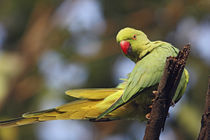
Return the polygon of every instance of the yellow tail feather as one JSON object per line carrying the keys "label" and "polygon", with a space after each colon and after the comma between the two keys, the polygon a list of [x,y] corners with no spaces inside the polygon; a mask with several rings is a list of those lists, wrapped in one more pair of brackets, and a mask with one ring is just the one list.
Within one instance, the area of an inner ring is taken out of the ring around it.
{"label": "yellow tail feather", "polygon": [[18,126],[22,125],[29,124],[33,123],[38,122],[37,118],[27,118],[19,117],[21,118],[11,119],[13,120],[1,121],[0,123],[0,127],[11,127]]}
{"label": "yellow tail feather", "polygon": [[95,107],[95,105],[100,101],[82,100],[78,100],[80,101],[75,101],[71,103],[66,104],[58,107],[54,109],[45,110],[37,112],[26,113],[22,115],[22,117],[16,119],[5,121],[0,122],[0,127],[11,127],[23,125],[30,124],[38,122],[46,121],[51,120],[64,120],[68,119],[87,120],[91,120],[97,118],[97,117],[102,111],[97,110]]}
{"label": "yellow tail feather", "polygon": [[[73,119],[82,120],[91,120],[93,121],[103,112],[110,106],[120,97],[124,90],[120,89],[116,88],[117,89],[97,89],[73,90],[67,91],[67,94],[71,96],[79,98],[83,98],[83,100],[79,100],[71,102],[55,108],[36,112],[32,112],[23,114],[22,117],[15,119],[7,121],[4,121],[0,122],[0,127],[9,127],[22,125],[51,120],[63,120],[70,119],[75,120]],[[119,115],[120,110],[119,110],[115,112],[117,113],[110,113],[109,118],[106,117],[102,118],[102,121],[107,120],[114,119],[118,117],[117,114]]]}

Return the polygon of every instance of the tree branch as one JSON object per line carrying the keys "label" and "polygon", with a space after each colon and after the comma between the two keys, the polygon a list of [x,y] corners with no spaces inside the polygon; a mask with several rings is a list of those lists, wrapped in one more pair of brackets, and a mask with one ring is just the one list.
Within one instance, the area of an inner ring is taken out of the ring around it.
{"label": "tree branch", "polygon": [[205,111],[203,115],[202,114],[201,127],[200,132],[198,138],[198,140],[206,140],[210,139],[210,75],[208,78],[208,88],[206,96]]}
{"label": "tree branch", "polygon": [[145,131],[144,140],[158,140],[160,135],[161,130],[165,129],[164,128],[166,118],[168,114],[168,111],[172,101],[172,99],[174,95],[182,75],[186,62],[188,56],[190,51],[190,45],[185,45],[183,49],[184,50],[181,50],[177,56],[178,57],[169,57],[167,58],[164,72],[159,84],[158,88],[157,95],[152,105],[151,115],[149,120],[148,120],[146,129]]}

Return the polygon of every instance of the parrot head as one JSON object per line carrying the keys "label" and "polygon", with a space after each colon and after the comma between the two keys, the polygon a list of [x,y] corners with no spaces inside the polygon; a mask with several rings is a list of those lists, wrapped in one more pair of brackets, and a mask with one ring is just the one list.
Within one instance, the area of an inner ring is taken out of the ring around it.
{"label": "parrot head", "polygon": [[126,56],[135,62],[136,62],[140,59],[139,57],[142,52],[147,49],[148,45],[150,42],[150,41],[147,37],[142,31],[127,27],[125,28],[120,30],[117,35],[116,38],[117,41],[120,45],[121,49]]}

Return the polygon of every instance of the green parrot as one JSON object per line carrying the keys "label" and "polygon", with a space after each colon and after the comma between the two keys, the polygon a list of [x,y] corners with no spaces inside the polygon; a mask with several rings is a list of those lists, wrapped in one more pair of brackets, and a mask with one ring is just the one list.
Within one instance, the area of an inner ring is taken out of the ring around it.
{"label": "green parrot", "polygon": [[[130,59],[136,63],[135,67],[125,80],[115,88],[84,89],[80,89],[70,90],[65,93],[68,95],[80,99],[57,107],[52,109],[35,112],[27,113],[23,114],[20,118],[3,121],[0,122],[0,127],[9,127],[22,125],[51,120],[64,120],[68,119],[77,120],[104,121],[109,121],[119,119],[123,119],[138,120],[142,121],[146,120],[146,116],[151,110],[150,106],[154,97],[152,91],[156,90],[159,82],[163,73],[166,60],[167,56],[177,56],[179,50],[170,44],[166,42],[160,41],[150,41],[147,37],[142,31],[130,28],[126,28],[122,29],[118,32],[116,39],[120,46],[123,53]],[[184,93],[189,79],[189,74],[185,68],[175,94],[173,98],[173,102],[176,103],[178,102]]]}
{"label": "green parrot", "polygon": [[[160,41],[150,41],[145,34],[141,31],[130,28],[123,28],[117,35],[116,40],[120,45],[123,52],[126,56],[136,63],[135,67],[130,74],[126,84],[125,89],[121,97],[110,107],[97,118],[100,119],[121,106],[125,104],[131,100],[137,100],[136,97],[142,95],[145,91],[149,90],[150,95],[153,88],[157,89],[157,86],[163,74],[166,58],[170,56],[177,56],[179,51],[179,50],[170,44],[166,42]],[[178,102],[184,93],[187,86],[189,80],[189,76],[188,72],[185,68],[181,78],[181,79],[175,94],[172,100],[173,104],[174,103]],[[143,102],[141,100],[146,100],[143,98],[141,98],[139,102]]]}

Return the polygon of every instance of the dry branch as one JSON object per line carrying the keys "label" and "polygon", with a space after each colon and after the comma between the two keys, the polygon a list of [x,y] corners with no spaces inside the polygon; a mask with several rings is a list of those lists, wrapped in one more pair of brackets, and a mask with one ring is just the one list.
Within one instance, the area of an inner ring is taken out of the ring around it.
{"label": "dry branch", "polygon": [[201,127],[199,135],[198,140],[209,140],[210,138],[210,75],[208,78],[208,88],[206,96],[205,111],[203,115],[202,114]]}
{"label": "dry branch", "polygon": [[164,128],[166,118],[168,114],[168,111],[179,82],[181,78],[186,62],[188,56],[190,51],[190,45],[186,45],[179,53],[176,57],[169,57],[167,58],[164,72],[159,84],[157,92],[158,92],[157,96],[155,100],[152,105],[151,115],[149,120],[148,120],[146,129],[145,131],[144,140],[158,140],[160,135],[161,130],[165,129]]}

